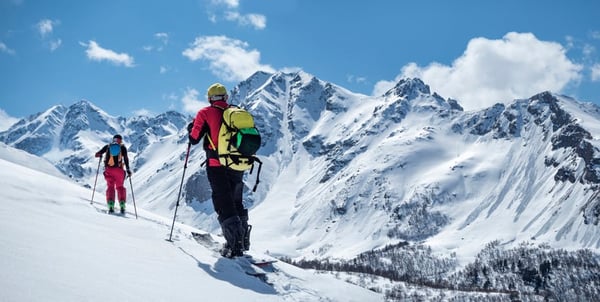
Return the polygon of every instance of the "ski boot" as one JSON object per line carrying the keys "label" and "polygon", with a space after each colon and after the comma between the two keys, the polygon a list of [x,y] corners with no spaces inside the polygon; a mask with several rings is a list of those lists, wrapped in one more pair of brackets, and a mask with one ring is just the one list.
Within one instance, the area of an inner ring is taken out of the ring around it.
{"label": "ski boot", "polygon": [[232,217],[225,219],[221,224],[222,231],[227,243],[223,247],[219,253],[224,257],[229,258],[233,258],[239,256],[243,256],[243,239],[244,233],[240,219],[238,216],[232,216]]}
{"label": "ski boot", "polygon": [[248,225],[248,216],[240,216],[241,224],[242,224],[243,236],[243,241],[242,247],[244,251],[248,251],[250,246],[250,233],[252,229],[252,225]]}
{"label": "ski boot", "polygon": [[125,206],[126,202],[124,201],[119,201],[120,208],[120,212],[121,214],[125,214],[126,210],[125,212]]}
{"label": "ski boot", "polygon": [[114,213],[114,211],[115,201],[111,200],[109,200],[108,202],[107,200],[108,208],[108,213]]}

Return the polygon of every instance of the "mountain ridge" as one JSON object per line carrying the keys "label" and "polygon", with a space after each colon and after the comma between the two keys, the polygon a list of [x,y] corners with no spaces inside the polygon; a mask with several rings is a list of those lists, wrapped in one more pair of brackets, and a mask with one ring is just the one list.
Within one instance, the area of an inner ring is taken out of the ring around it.
{"label": "mountain ridge", "polygon": [[[458,253],[470,258],[486,243],[497,239],[504,243],[516,243],[534,239],[562,248],[600,248],[600,234],[597,226],[600,214],[598,151],[598,107],[548,92],[542,92],[526,99],[496,105],[479,111],[465,112],[458,101],[441,97],[419,79],[403,79],[381,96],[372,97],[354,93],[304,72],[271,74],[258,72],[231,90],[231,102],[251,109],[265,141],[258,155],[265,161],[258,193],[244,192],[257,231],[272,225],[281,230],[280,234],[256,234],[256,244],[278,254],[293,258],[351,258],[360,253],[403,241],[428,244],[441,253]],[[187,140],[185,127],[192,117],[172,111],[152,117],[114,118],[88,101],[81,101],[69,107],[55,106],[44,112],[21,120],[0,135],[0,141],[50,160],[65,174],[83,185],[91,187],[97,164],[91,154],[117,132],[124,135],[133,160],[134,182],[140,206],[170,216],[175,205]],[[180,220],[211,231],[218,230],[210,202],[210,193],[201,163],[205,156],[198,146],[190,154],[190,167],[185,184]],[[494,237],[483,234],[476,228],[493,229],[503,225]],[[361,240],[355,243],[345,240],[358,234]],[[252,184],[254,175],[246,175],[246,181]],[[273,247],[271,242],[278,242],[282,247]]]}

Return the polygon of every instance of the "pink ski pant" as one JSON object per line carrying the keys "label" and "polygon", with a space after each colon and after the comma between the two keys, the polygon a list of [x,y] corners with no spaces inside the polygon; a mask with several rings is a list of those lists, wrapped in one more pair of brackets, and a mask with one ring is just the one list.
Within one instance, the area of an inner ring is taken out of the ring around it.
{"label": "pink ski pant", "polygon": [[118,201],[126,201],[126,188],[124,187],[124,183],[126,172],[122,168],[116,167],[106,167],[104,172],[104,176],[107,183],[106,198],[107,201],[115,201],[115,188],[118,196]]}

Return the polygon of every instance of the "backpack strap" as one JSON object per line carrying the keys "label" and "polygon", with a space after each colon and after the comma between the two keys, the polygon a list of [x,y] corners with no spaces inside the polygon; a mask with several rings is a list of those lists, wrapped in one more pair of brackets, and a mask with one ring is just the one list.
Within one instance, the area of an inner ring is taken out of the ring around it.
{"label": "backpack strap", "polygon": [[213,149],[213,151],[217,152],[217,149],[214,143],[210,137],[210,134],[208,133],[206,134],[205,135],[208,140],[210,145]]}
{"label": "backpack strap", "polygon": [[110,153],[110,144],[111,143],[107,144],[105,148],[106,148],[106,152],[105,159],[104,164],[105,162],[105,166],[108,166],[110,161],[112,157]]}

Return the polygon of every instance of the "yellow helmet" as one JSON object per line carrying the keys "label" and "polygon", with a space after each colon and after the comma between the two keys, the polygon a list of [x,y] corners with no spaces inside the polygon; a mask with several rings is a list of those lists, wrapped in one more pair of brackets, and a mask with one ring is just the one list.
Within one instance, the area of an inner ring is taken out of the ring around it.
{"label": "yellow helmet", "polygon": [[215,83],[208,88],[207,95],[210,101],[211,100],[215,100],[222,99],[227,95],[227,91],[224,85],[223,85],[219,83]]}

